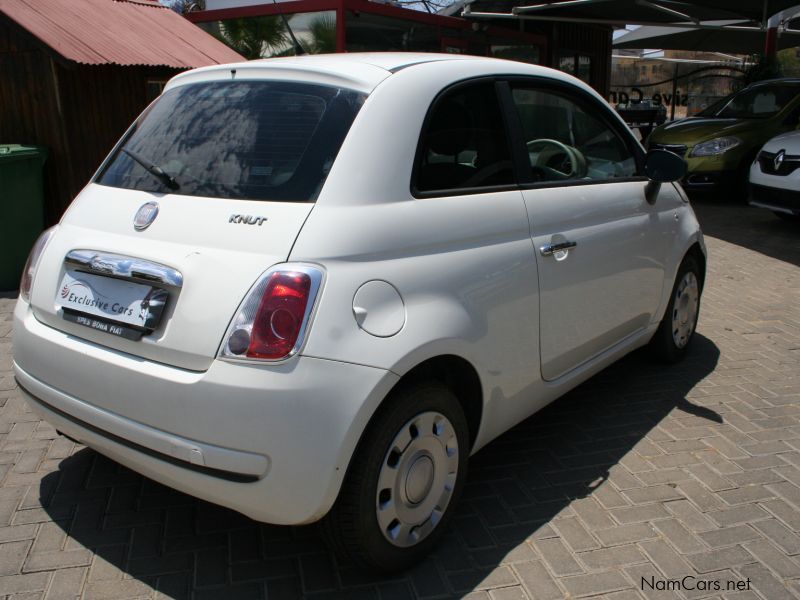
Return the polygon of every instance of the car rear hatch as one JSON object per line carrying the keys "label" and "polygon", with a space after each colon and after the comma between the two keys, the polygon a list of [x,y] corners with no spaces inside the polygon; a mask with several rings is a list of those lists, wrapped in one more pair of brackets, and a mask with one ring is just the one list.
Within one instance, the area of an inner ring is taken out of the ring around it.
{"label": "car rear hatch", "polygon": [[38,270],[31,298],[35,318],[71,335],[142,358],[196,371],[206,370],[214,360],[226,328],[247,291],[269,266],[286,260],[363,99],[363,93],[321,85],[280,81],[248,80],[195,83],[170,89],[140,117],[106,162],[94,180],[76,199],[47,247]]}

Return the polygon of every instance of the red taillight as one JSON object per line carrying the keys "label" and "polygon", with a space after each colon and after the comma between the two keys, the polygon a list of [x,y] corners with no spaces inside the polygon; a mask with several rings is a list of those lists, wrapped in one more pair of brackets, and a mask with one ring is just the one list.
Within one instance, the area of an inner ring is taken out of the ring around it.
{"label": "red taillight", "polygon": [[324,279],[324,271],[316,265],[300,263],[283,263],[268,270],[255,283],[246,296],[229,326],[219,352],[220,358],[232,360],[273,361],[289,358],[299,351],[308,332],[309,323]]}
{"label": "red taillight", "polygon": [[249,344],[245,355],[249,358],[275,360],[286,356],[291,353],[299,337],[305,318],[311,290],[311,279],[307,273],[278,271],[271,274],[264,291],[254,319]]}

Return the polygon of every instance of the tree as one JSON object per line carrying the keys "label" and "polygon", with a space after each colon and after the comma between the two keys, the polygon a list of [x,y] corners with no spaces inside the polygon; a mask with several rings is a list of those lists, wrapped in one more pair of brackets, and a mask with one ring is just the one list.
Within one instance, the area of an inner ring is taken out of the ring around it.
{"label": "tree", "polygon": [[220,33],[224,42],[233,49],[249,60],[272,56],[280,53],[290,45],[288,35],[284,24],[280,16],[261,16],[257,17],[231,19],[220,22]]}
{"label": "tree", "polygon": [[309,25],[309,30],[311,37],[310,47],[306,49],[309,54],[317,54],[332,53],[336,52],[336,24],[335,17],[328,14],[324,14],[315,18]]}
{"label": "tree", "polygon": [[205,0],[160,0],[162,4],[181,14],[202,10],[205,10]]}

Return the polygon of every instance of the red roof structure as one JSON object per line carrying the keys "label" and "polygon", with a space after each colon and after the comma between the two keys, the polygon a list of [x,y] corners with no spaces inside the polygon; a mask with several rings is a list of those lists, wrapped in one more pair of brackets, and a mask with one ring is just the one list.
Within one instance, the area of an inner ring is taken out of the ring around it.
{"label": "red roof structure", "polygon": [[139,65],[190,68],[243,60],[240,55],[175,12],[153,0],[0,0],[0,11],[65,59],[78,63],[92,65],[113,64],[126,66]]}

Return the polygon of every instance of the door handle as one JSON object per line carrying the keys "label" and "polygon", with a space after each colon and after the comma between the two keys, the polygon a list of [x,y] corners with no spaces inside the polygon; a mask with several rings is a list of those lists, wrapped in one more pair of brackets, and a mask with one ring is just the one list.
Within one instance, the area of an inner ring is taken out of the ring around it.
{"label": "door handle", "polygon": [[553,244],[546,244],[540,247],[540,253],[544,256],[548,256],[552,255],[557,252],[573,248],[577,246],[577,242],[571,241],[566,241]]}

